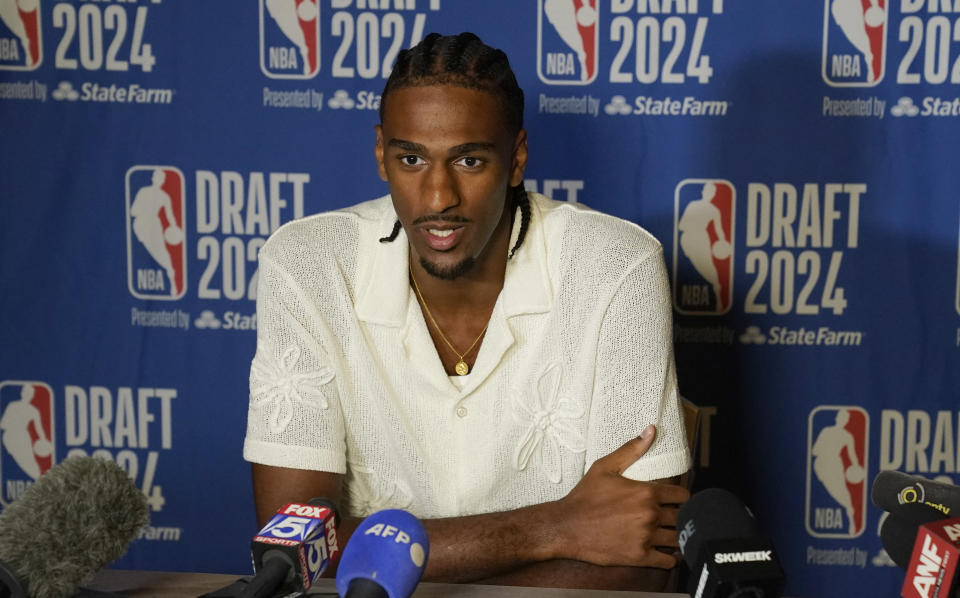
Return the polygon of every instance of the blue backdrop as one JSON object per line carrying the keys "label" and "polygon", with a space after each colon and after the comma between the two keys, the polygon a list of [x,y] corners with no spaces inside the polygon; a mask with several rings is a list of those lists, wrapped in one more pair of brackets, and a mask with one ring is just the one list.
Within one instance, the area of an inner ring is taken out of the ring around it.
{"label": "blue backdrop", "polygon": [[903,574],[884,557],[876,530],[882,513],[868,503],[869,482],[883,468],[957,481],[960,470],[960,416],[955,365],[960,348],[958,153],[960,149],[960,3],[936,0],[384,0],[134,1],[4,0],[0,2],[0,401],[0,504],[15,500],[40,472],[74,452],[105,455],[124,465],[150,499],[153,520],[117,567],[242,573],[249,570],[248,541],[255,530],[248,465],[241,460],[249,363],[255,349],[256,252],[270,232],[291,219],[385,194],[372,155],[379,94],[397,52],[429,33],[471,30],[507,52],[524,90],[531,151],[527,187],[637,221],[661,240],[673,279],[679,381],[682,394],[705,408],[698,486],[721,485],[742,495],[774,537],[789,576],[788,593],[807,596],[897,595]]}

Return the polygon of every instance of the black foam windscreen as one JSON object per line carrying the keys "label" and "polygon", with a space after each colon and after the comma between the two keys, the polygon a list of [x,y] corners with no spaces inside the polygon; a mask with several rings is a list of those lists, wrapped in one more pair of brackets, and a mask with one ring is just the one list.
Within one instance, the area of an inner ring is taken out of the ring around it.
{"label": "black foam windscreen", "polygon": [[890,513],[882,524],[880,530],[881,543],[886,552],[899,568],[906,570],[909,564],[920,525],[930,522],[947,518],[940,512],[920,504],[908,504],[897,510],[896,514]]}
{"label": "black foam windscreen", "polygon": [[759,524],[753,515],[738,497],[728,491],[717,488],[709,488],[695,494],[681,506],[678,512],[677,529],[682,533],[693,521],[695,532],[682,537],[681,550],[688,565],[694,567],[704,542],[714,539],[756,536],[761,534]]}
{"label": "black foam windscreen", "polygon": [[919,505],[929,510],[937,510],[945,517],[955,517],[960,515],[960,487],[947,483],[934,481],[896,471],[882,471],[875,477],[871,492],[871,500],[878,507],[888,512],[899,514],[904,508]]}

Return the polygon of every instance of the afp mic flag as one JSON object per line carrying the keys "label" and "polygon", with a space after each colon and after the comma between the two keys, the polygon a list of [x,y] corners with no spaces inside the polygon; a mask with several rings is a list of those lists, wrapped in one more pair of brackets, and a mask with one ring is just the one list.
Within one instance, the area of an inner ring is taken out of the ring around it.
{"label": "afp mic flag", "polygon": [[429,543],[426,531],[418,519],[406,511],[398,509],[390,509],[377,512],[367,518],[357,527],[344,550],[338,569],[336,580],[337,592],[345,598],[407,598],[412,595],[423,573],[429,552]]}

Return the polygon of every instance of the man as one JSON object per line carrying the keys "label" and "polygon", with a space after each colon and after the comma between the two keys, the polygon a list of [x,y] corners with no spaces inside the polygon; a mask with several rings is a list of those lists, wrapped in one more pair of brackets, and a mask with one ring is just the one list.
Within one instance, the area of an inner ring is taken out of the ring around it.
{"label": "man", "polygon": [[346,516],[337,534],[342,541],[365,515],[384,508],[405,508],[423,520],[431,541],[426,580],[579,587],[659,588],[676,561],[675,505],[687,500],[686,490],[671,483],[634,481],[674,479],[689,467],[677,400],[671,341],[671,314],[662,251],[655,239],[631,223],[522,191],[528,141],[522,126],[523,95],[504,55],[469,33],[447,38],[434,34],[400,56],[383,92],[376,145],[379,173],[389,184],[391,196],[289,224],[276,233],[261,250],[257,353],[251,369],[251,403],[244,457],[253,462],[255,500],[261,524],[283,503],[322,495],[340,501]]}

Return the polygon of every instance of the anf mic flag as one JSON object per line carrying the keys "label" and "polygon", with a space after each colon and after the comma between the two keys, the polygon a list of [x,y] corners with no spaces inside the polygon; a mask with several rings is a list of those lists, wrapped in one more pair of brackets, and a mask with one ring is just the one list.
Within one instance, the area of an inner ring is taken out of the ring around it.
{"label": "anf mic flag", "polygon": [[946,598],[951,595],[951,589],[956,590],[957,561],[960,556],[960,518],[951,518],[924,524],[919,528],[907,573],[901,593],[904,598]]}

